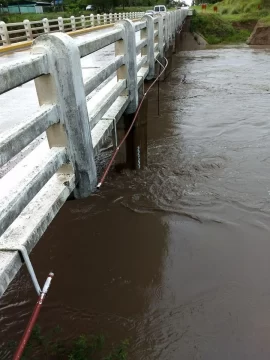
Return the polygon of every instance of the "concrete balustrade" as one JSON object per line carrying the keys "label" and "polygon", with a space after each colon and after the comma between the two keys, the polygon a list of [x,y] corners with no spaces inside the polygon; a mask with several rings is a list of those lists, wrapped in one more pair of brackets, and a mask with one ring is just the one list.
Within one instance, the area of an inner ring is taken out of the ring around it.
{"label": "concrete balustrade", "polygon": [[69,18],[63,19],[61,16],[56,19],[49,20],[45,18],[39,21],[29,21],[27,19],[20,23],[6,23],[0,20],[0,45],[4,46],[23,41],[32,40],[43,33],[48,33],[57,31],[64,32],[74,31],[81,29],[97,26],[111,24],[123,18],[130,19],[139,19],[145,14],[141,12],[136,13],[114,14],[108,14],[98,15],[91,14],[88,16],[83,15],[79,17],[72,16]]}
{"label": "concrete balustrade", "polygon": [[[42,235],[69,195],[73,192],[76,198],[84,198],[90,195],[96,187],[97,179],[95,156],[106,139],[115,131],[117,122],[123,114],[132,114],[137,110],[139,94],[143,93],[142,87],[145,79],[152,80],[155,76],[156,59],[161,59],[187,14],[186,10],[177,10],[170,15],[166,14],[153,17],[146,15],[139,21],[135,22],[128,19],[122,20],[105,32],[97,32],[95,37],[82,39],[78,44],[69,36],[63,33],[50,34],[49,22],[45,21],[47,34],[42,35],[35,39],[32,47],[31,54],[20,62],[14,62],[0,68],[0,95],[34,79],[40,107],[37,113],[31,115],[19,125],[0,135],[0,166],[5,164],[46,130],[47,138],[0,180],[0,297],[21,266],[21,260],[15,247],[23,244],[29,253]],[[81,62],[82,58],[114,43],[115,57],[93,75],[83,80]],[[80,17],[80,23],[82,27],[92,23],[93,15],[85,18]],[[87,96],[98,89],[98,101],[87,100]],[[58,17],[57,26],[64,28],[64,19]],[[106,21],[115,20],[115,15],[109,14]],[[74,29],[77,25],[74,16],[71,23]],[[103,16],[94,20],[105,21]],[[29,28],[29,22],[25,22],[24,26]],[[6,27],[0,24],[1,30]]]}

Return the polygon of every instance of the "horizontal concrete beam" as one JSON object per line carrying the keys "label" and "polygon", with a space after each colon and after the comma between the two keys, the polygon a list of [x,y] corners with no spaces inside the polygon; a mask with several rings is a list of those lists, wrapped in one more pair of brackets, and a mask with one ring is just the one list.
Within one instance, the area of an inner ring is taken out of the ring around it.
{"label": "horizontal concrete beam", "polygon": [[0,167],[7,163],[10,159],[16,155],[46,130],[50,126],[58,122],[59,118],[57,109],[57,105],[44,105],[40,107],[40,110],[31,117],[18,125],[13,127],[9,130],[1,134],[0,135]]}
{"label": "horizontal concrete beam", "polygon": [[95,38],[91,40],[86,40],[79,43],[79,49],[81,57],[84,57],[93,53],[109,45],[114,43],[119,40],[123,38],[124,35],[122,30],[118,28],[114,28],[114,29],[109,32],[110,33],[105,33],[97,34],[96,38]]}
{"label": "horizontal concrete beam", "polygon": [[[51,222],[65,202],[75,186],[75,175],[54,175],[36,196],[27,206],[7,230],[0,239],[0,249],[8,249],[22,244],[27,250],[29,254],[46,230]],[[6,251],[0,250],[0,298],[19,270],[22,264],[18,251]]]}
{"label": "horizontal concrete beam", "polygon": [[43,74],[48,74],[49,70],[45,55],[34,55],[20,61],[13,62],[6,65],[1,66],[0,71],[0,94],[2,94],[29,81],[34,79]]}
{"label": "horizontal concrete beam", "polygon": [[[102,90],[97,93],[94,98],[90,99],[87,104],[87,107],[89,116],[90,126],[92,130],[97,123],[113,104],[117,98],[126,88],[127,83],[126,80],[118,80],[112,88],[111,83],[106,84]],[[98,97],[98,102],[94,100]]]}
{"label": "horizontal concrete beam", "polygon": [[94,90],[102,83],[106,80],[118,69],[124,64],[124,56],[116,56],[114,60],[113,60],[107,65],[101,69],[93,76],[87,79],[84,84],[85,88],[85,94],[88,95]]}
{"label": "horizontal concrete beam", "polygon": [[36,150],[28,155],[3,177],[0,180],[0,236],[8,228],[24,208],[42,188],[58,169],[62,165],[67,161],[66,150],[65,148],[54,148],[46,150],[41,143]]}

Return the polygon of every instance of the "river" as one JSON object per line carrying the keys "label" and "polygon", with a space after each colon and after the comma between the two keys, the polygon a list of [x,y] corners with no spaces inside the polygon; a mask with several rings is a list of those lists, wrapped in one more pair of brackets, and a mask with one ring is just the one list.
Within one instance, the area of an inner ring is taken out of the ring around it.
{"label": "river", "polygon": [[[38,322],[45,331],[59,324],[64,330],[64,336],[70,339],[83,332],[108,334],[110,341],[118,342],[126,337],[130,338],[130,360],[180,360],[270,359],[270,249],[269,223],[270,215],[270,123],[269,119],[270,93],[269,50],[244,47],[226,48],[181,52],[174,57],[171,74],[165,82],[160,83],[160,117],[157,113],[157,88],[150,93],[148,108],[148,167],[140,171],[123,170],[119,173],[112,171],[100,192],[85,200],[67,202],[32,253],[32,260],[41,282],[52,268],[55,273],[55,277]],[[36,297],[27,273],[24,268],[10,286],[0,302],[0,359],[10,359],[11,354],[7,347],[8,340],[18,339],[31,313]],[[108,161],[111,152],[103,151],[102,162]],[[185,74],[186,82],[180,82]]]}

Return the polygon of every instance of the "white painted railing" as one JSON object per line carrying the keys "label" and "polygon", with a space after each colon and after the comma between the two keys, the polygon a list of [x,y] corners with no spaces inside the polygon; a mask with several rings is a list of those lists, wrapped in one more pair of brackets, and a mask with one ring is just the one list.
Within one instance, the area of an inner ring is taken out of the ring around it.
{"label": "white painted railing", "polygon": [[[164,52],[174,43],[176,32],[183,22],[187,14],[186,10],[179,10],[154,17],[146,15],[139,21],[122,20],[105,32],[97,32],[96,36],[90,39],[86,37],[84,41],[77,44],[71,37],[63,33],[42,35],[34,41],[30,55],[19,62],[14,62],[0,68],[0,95],[34,79],[40,107],[36,114],[32,114],[19,125],[0,135],[0,166],[4,165],[46,130],[47,138],[43,142],[0,179],[0,297],[21,266],[21,260],[16,250],[23,245],[29,254],[72,191],[76,198],[88,197],[95,188],[97,181],[94,157],[105,140],[112,132],[123,113],[134,113],[138,105],[138,90],[143,84],[145,78],[152,79],[155,75],[155,59],[162,59]],[[115,55],[104,67],[97,69],[94,75],[83,81],[81,59],[109,45],[114,45]],[[86,97],[99,87],[100,90],[87,102]]]}
{"label": "white painted railing", "polygon": [[59,17],[56,19],[49,19],[45,18],[38,21],[30,21],[26,19],[22,22],[16,23],[6,23],[0,20],[0,46],[10,45],[10,44],[23,41],[32,40],[43,33],[65,32],[69,32],[101,25],[112,24],[122,19],[130,19],[132,20],[141,18],[145,13],[140,12],[128,12],[130,13],[98,14],[82,15],[78,17],[71,16],[70,18],[65,18]]}

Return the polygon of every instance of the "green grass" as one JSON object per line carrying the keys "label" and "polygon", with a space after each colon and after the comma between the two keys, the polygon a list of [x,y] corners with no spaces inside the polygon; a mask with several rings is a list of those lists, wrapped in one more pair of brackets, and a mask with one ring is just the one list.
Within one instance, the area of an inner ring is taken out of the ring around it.
{"label": "green grass", "polygon": [[[58,326],[44,335],[39,325],[36,325],[33,330],[24,352],[22,360],[38,359],[41,360],[115,360],[128,360],[128,354],[129,342],[127,339],[122,341],[117,345],[108,345],[105,338],[103,335],[93,336],[85,334],[80,335],[71,341],[62,341],[60,340],[62,329]],[[16,343],[12,342],[9,347],[13,353],[16,349]]]}
{"label": "green grass", "polygon": [[203,36],[209,44],[219,44],[224,43],[224,44],[245,42],[250,34],[250,30],[244,29],[238,29],[234,28],[232,22],[227,19],[225,19],[222,15],[210,13],[206,13],[204,14],[195,12],[191,20],[191,32],[197,32],[203,35]]}
{"label": "green grass", "polygon": [[259,19],[260,23],[262,23],[264,25],[268,25],[269,27],[270,23],[270,14],[264,17]]}
{"label": "green grass", "polygon": [[[213,9],[214,5],[218,7],[218,14],[222,16],[223,19],[232,22],[253,21],[257,21],[266,17],[270,16],[270,5],[263,3],[263,0],[254,0],[250,1],[244,0],[224,0],[213,5],[207,5],[207,10],[203,13],[209,14],[214,13]],[[201,6],[195,6],[194,8],[198,13],[202,13]],[[260,5],[261,9],[258,9],[258,5]],[[270,0],[265,0],[268,1],[270,4]]]}
{"label": "green grass", "polygon": [[[192,30],[201,33],[210,44],[229,43],[236,43],[245,42],[250,35],[253,28],[258,20],[263,24],[270,25],[270,0],[253,0],[249,1],[245,0],[224,0],[212,5],[207,5],[206,11],[202,11],[201,6],[196,6],[194,7],[196,15],[193,18],[191,22],[192,26]],[[214,5],[219,9],[217,15],[213,10]],[[259,4],[261,8],[257,8]]]}

